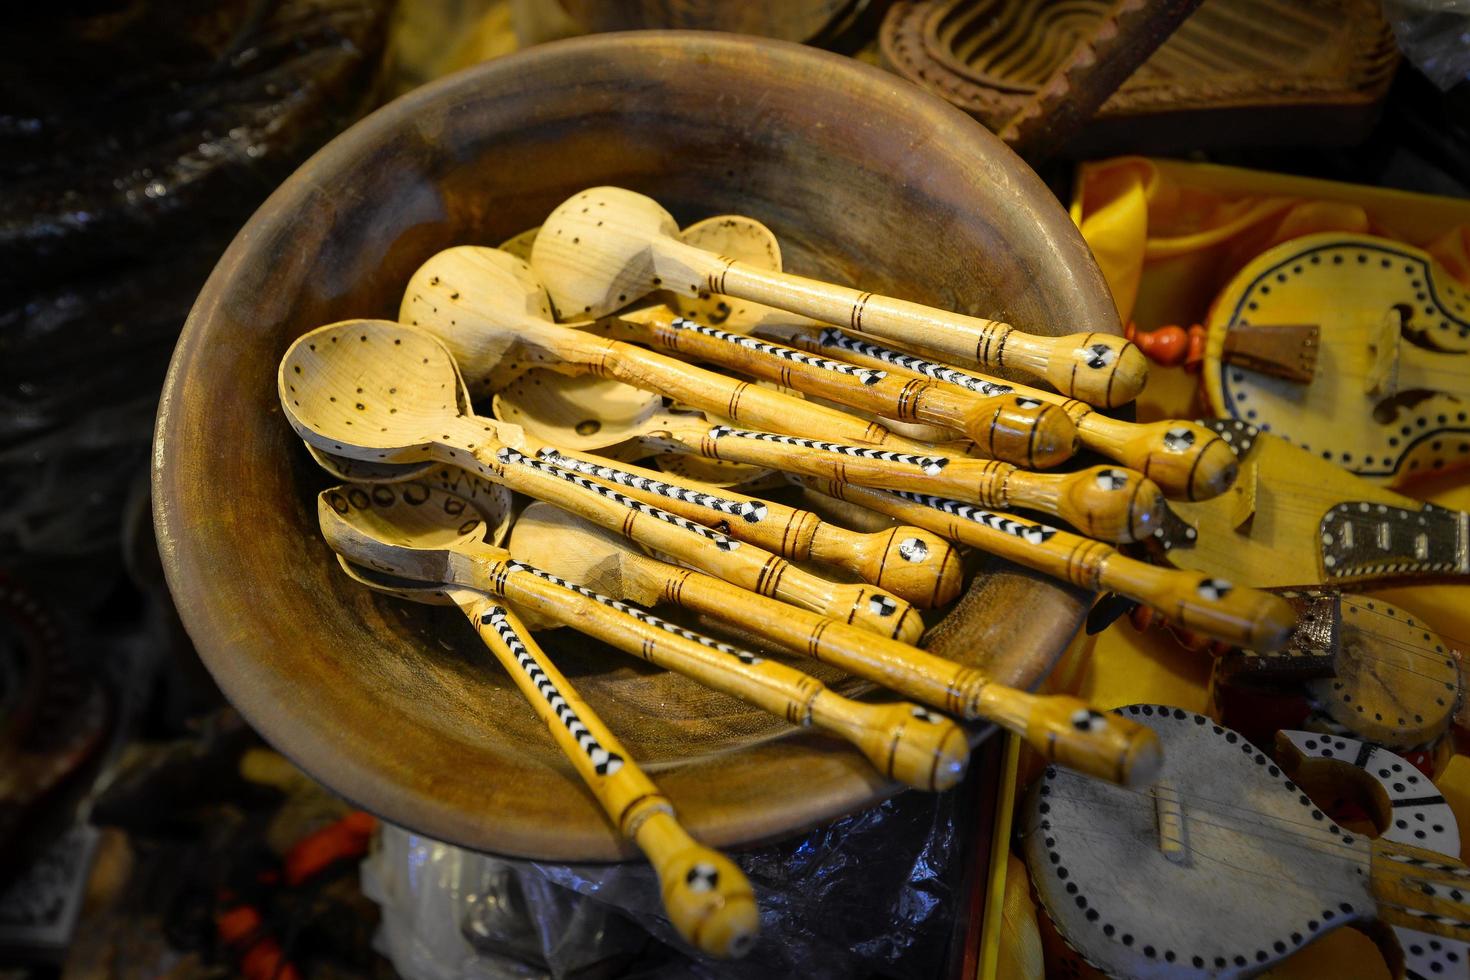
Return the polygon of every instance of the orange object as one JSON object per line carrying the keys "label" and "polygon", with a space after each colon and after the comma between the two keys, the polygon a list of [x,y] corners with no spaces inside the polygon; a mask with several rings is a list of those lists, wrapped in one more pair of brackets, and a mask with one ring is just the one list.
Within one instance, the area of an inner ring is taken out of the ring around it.
{"label": "orange object", "polygon": [[272,938],[266,936],[251,946],[240,960],[240,972],[248,980],[301,980],[301,974],[293,964],[286,959],[280,945]]}
{"label": "orange object", "polygon": [[217,916],[216,921],[217,933],[221,941],[228,945],[235,945],[252,936],[262,927],[262,916],[253,906],[244,905],[230,909]]}
{"label": "orange object", "polygon": [[371,837],[377,826],[375,817],[363,811],[353,811],[327,827],[302,839],[293,846],[285,858],[286,882],[292,886],[297,886],[336,862],[361,856],[366,853]]}
{"label": "orange object", "polygon": [[1197,323],[1186,329],[1176,325],[1166,325],[1151,331],[1140,331],[1135,323],[1130,321],[1125,330],[1125,336],[1139,347],[1151,361],[1168,367],[1181,367],[1192,373],[1198,373],[1203,360],[1206,335],[1205,328]]}

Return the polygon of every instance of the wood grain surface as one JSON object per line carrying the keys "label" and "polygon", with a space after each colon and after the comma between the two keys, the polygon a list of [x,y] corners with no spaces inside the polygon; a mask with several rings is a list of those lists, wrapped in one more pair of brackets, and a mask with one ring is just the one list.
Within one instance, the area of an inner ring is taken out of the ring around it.
{"label": "wood grain surface", "polygon": [[[1041,182],[989,134],[957,110],[880,71],[797,46],[709,34],[643,34],[562,41],[469,70],[408,94],[341,135],[287,181],[240,233],[206,285],[182,334],[162,400],[155,447],[155,519],[169,581],[188,631],[228,697],[280,750],[339,793],[391,821],[462,846],[553,861],[632,856],[508,680],[465,642],[457,614],[378,597],[344,578],[315,527],[314,494],[328,484],[280,415],[273,375],[293,339],[325,322],[394,314],[413,269],[450,244],[492,244],[542,221],[557,204],[584,187],[608,182],[656,195],[684,222],[720,213],[748,213],[773,227],[792,271],[971,313],[985,313],[1040,333],[1049,324],[1119,334],[1110,294],[1081,238]],[[821,735],[794,731],[736,702],[584,643],[548,633],[539,640],[677,806],[686,829],[715,847],[779,839],[895,793],[854,749]],[[1082,620],[1083,594],[995,561],[930,636],[929,649],[1026,687],[1043,677]],[[856,688],[826,675],[842,694]]]}

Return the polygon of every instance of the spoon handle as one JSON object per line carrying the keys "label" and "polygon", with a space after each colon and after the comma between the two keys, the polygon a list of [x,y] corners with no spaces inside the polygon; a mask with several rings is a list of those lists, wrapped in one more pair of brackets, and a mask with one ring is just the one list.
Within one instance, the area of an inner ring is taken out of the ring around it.
{"label": "spoon handle", "polygon": [[700,523],[794,561],[813,560],[840,567],[918,607],[931,608],[946,604],[958,595],[963,585],[960,563],[953,545],[932,532],[903,525],[875,533],[860,533],[823,521],[814,513],[691,480],[577,452],[542,449],[540,457],[622,490],[632,497]]}
{"label": "spoon handle", "polygon": [[912,450],[922,445],[888,430],[881,424],[758,385],[686,363],[681,360],[631,344],[528,318],[522,322],[522,334],[538,337],[545,348],[583,366],[594,375],[610,378],[643,390],[657,393],[712,414],[764,427],[798,426],[805,430],[828,432],[839,438]]}
{"label": "spoon handle", "polygon": [[851,741],[884,776],[923,790],[943,790],[957,783],[968,761],[968,744],[963,729],[951,720],[907,703],[878,705],[855,702],[831,692],[820,681],[782,663],[760,657],[665,620],[636,605],[614,599],[514,559],[505,561],[484,555],[486,585],[523,609],[600,639],[625,652],[684,675],[705,686],[740,699],[800,727],[810,724]]}
{"label": "spoon handle", "polygon": [[835,402],[897,420],[938,424],[965,433],[986,455],[1033,469],[1052,467],[1074,454],[1077,439],[1074,424],[1056,405],[1015,397],[1008,386],[996,384],[991,393],[975,393],[871,367],[861,367],[695,322],[661,307],[605,321],[616,335],[747,374]]}
{"label": "spoon handle", "polygon": [[927,528],[956,541],[974,546],[1083,588],[1116,592],[1152,607],[1190,629],[1253,651],[1268,652],[1283,647],[1296,618],[1290,606],[1281,597],[1193,572],[1155,566],[1128,557],[1107,545],[1047,526],[955,501],[919,494],[890,492],[801,477],[801,483],[815,490]]}
{"label": "spoon handle", "polygon": [[452,597],[474,625],[486,645],[504,667],[619,832],[639,844],[656,872],[668,917],[685,940],[709,956],[741,957],[754,942],[759,928],[754,892],[741,870],[720,853],[693,840],[678,823],[671,804],[541,650],[514,614],[505,605],[479,593],[458,591]]}
{"label": "spoon handle", "polygon": [[[459,443],[509,488],[555,505],[642,544],[759,593],[856,624],[878,636],[916,640],[923,631],[923,622],[911,604],[868,584],[833,583],[795,566],[779,556],[632,497],[574,470],[490,441],[479,425],[466,419]],[[483,441],[474,449],[477,434]]]}
{"label": "spoon handle", "polygon": [[791,609],[707,575],[640,556],[630,566],[646,585],[660,587],[668,601],[761,634],[789,651],[833,665],[919,701],[965,718],[990,720],[1018,734],[1046,759],[1109,781],[1132,784],[1149,779],[1157,765],[1156,741],[1149,730],[1116,716],[1101,716],[1073,697],[1034,695],[998,684],[979,669],[961,665],[901,642],[878,639],[844,624],[807,612]]}
{"label": "spoon handle", "polygon": [[964,315],[783,272],[762,269],[666,238],[660,238],[651,245],[655,269],[669,287],[683,292],[685,283],[695,284],[692,296],[702,290],[745,299],[877,336],[922,345],[960,362],[1021,370],[1091,404],[1114,408],[1136,398],[1147,378],[1148,360],[1131,342],[1110,334],[1080,333],[1054,337],[1026,334],[1008,323]]}
{"label": "spoon handle", "polygon": [[[1082,445],[1153,479],[1170,499],[1204,500],[1222,493],[1233,483],[1239,465],[1232,450],[1216,433],[1191,421],[1171,420],[1148,423],[1131,423],[1100,414],[1086,403],[1043,390],[1012,383],[1017,394],[1061,407],[1072,418]],[[932,378],[949,386],[975,391],[1002,382],[836,329],[783,323],[757,328],[760,333],[773,335],[800,349],[839,358],[854,364],[880,367],[912,376]]]}
{"label": "spoon handle", "polygon": [[1130,542],[1151,534],[1159,519],[1162,497],[1155,483],[1135,472],[1115,467],[1097,467],[1073,473],[1035,473],[995,460],[901,453],[869,446],[849,446],[815,439],[708,424],[702,419],[670,416],[659,426],[682,450],[714,458],[862,485],[945,496],[996,508],[1023,507],[1058,517],[1093,538]]}

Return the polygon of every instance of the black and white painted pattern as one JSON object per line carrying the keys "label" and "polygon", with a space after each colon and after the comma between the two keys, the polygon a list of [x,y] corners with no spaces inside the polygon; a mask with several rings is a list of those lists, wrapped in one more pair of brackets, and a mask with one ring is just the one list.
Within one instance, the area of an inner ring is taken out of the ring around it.
{"label": "black and white painted pattern", "polygon": [[761,502],[749,500],[735,500],[645,477],[609,466],[564,456],[552,448],[539,450],[538,457],[547,462],[591,476],[701,507],[744,520],[748,523],[758,523],[768,515],[768,508]]}
{"label": "black and white painted pattern", "polygon": [[1227,580],[1220,578],[1205,578],[1196,587],[1197,594],[1203,599],[1210,602],[1217,602],[1223,600],[1233,589],[1233,584]]}
{"label": "black and white painted pattern", "polygon": [[529,574],[562,588],[599,603],[646,624],[732,657],[744,664],[753,665],[761,663],[763,659],[745,650],[735,647],[663,619],[638,606],[604,595],[593,590],[517,560],[506,563],[510,571]]}
{"label": "black and white painted pattern", "polygon": [[892,597],[882,594],[877,594],[869,598],[869,610],[875,615],[882,617],[890,616],[899,608],[897,603]]}
{"label": "black and white painted pattern", "polygon": [[1044,525],[1021,521],[1009,516],[992,512],[974,505],[951,499],[907,491],[885,491],[894,496],[1019,538],[1033,544],[1041,544],[1056,534],[1057,529]]}
{"label": "black and white painted pattern", "polygon": [[929,557],[930,551],[929,547],[922,539],[915,537],[908,537],[899,542],[898,551],[901,557],[906,561],[913,563],[921,563]]}
{"label": "black and white painted pattern", "polygon": [[1364,741],[1307,731],[1287,730],[1280,733],[1306,757],[1348,762],[1362,769],[1383,787],[1390,809],[1390,823],[1381,836],[1401,843],[1450,855],[1459,854],[1460,834],[1455,814],[1433,783],[1408,761],[1396,753]]}
{"label": "black and white painted pattern", "polygon": [[620,755],[605,748],[590,732],[530,652],[507,617],[507,612],[502,606],[495,606],[481,616],[481,623],[494,629],[502,642],[515,658],[519,667],[536,687],[563,725],[592,763],[596,774],[604,776],[610,775],[622,769],[624,761]]}
{"label": "black and white painted pattern", "polygon": [[1336,582],[1377,578],[1403,574],[1464,573],[1470,570],[1470,515],[1426,504],[1416,511],[1363,501],[1345,501],[1330,508],[1318,524],[1322,561],[1328,581]]}
{"label": "black and white painted pattern", "polygon": [[[1460,836],[1455,814],[1433,783],[1400,755],[1371,743],[1302,731],[1282,731],[1282,735],[1308,758],[1344,760],[1363,769],[1382,786],[1390,805],[1390,823],[1381,836],[1397,842],[1455,857],[1460,854]],[[1470,944],[1401,926],[1392,926],[1405,958],[1404,976],[1410,980],[1425,980],[1437,976],[1463,975],[1470,958]],[[1385,854],[1390,860],[1447,871],[1467,881],[1462,888],[1424,881],[1420,886],[1428,895],[1454,902],[1463,902],[1470,891],[1470,870],[1457,865],[1432,864],[1400,854]],[[1394,905],[1400,912],[1429,921],[1439,917]]]}
{"label": "black and white painted pattern", "polygon": [[1117,355],[1115,350],[1106,344],[1098,343],[1086,347],[1087,357],[1086,364],[1089,369],[1102,369],[1113,363]]}
{"label": "black and white painted pattern", "polygon": [[700,324],[682,317],[676,317],[670,324],[676,329],[696,332],[708,337],[758,352],[816,368],[857,378],[862,384],[870,386],[887,377],[887,373],[881,370],[863,367],[820,357],[806,352]]}
{"label": "black and white painted pattern", "polygon": [[950,462],[947,457],[929,456],[834,443],[775,433],[739,429],[725,425],[716,425],[709,430],[709,437],[715,440],[730,437],[775,443],[834,453],[851,457],[877,460],[915,466],[928,475],[936,475]]}
{"label": "black and white painted pattern", "polygon": [[497,452],[497,459],[504,465],[522,465],[537,471],[549,474],[604,497],[632,510],[672,525],[708,540],[721,550],[729,552],[737,549],[741,543],[720,533],[679,516],[642,502],[573,471],[546,461],[528,457],[514,449],[503,448]]}
{"label": "black and white painted pattern", "polygon": [[706,862],[699,862],[690,867],[685,876],[685,882],[692,892],[703,893],[712,891],[718,887],[719,875],[717,868]]}
{"label": "black and white painted pattern", "polygon": [[1167,451],[1179,453],[1189,450],[1195,443],[1195,432],[1183,427],[1174,427],[1166,431],[1163,440],[1163,446]]}
{"label": "black and white painted pattern", "polygon": [[1014,387],[989,381],[950,367],[853,337],[835,329],[826,329],[819,335],[820,346],[856,353],[882,361],[928,377],[988,396],[1004,395],[1013,393]]}

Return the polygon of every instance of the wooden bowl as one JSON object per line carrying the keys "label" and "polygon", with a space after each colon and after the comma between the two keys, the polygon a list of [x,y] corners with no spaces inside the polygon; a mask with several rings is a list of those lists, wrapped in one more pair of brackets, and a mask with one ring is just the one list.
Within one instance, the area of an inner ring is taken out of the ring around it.
{"label": "wooden bowl", "polygon": [[[775,229],[791,269],[964,311],[994,315],[1038,332],[1120,331],[1113,304],[1085,244],[1043,184],[986,130],[954,108],[883,71],[795,45],[718,34],[650,32],[586,37],[543,46],[462,72],[400,98],[341,135],[285,182],[241,231],[209,279],[184,328],[164,390],[156,433],[154,491],[158,537],[169,582],[187,629],[224,692],[271,743],[338,793],[395,823],[470,848],[549,860],[604,860],[630,855],[502,672],[453,615],[372,595],[341,576],[316,527],[314,494],[327,484],[281,417],[273,378],[287,344],[312,327],[350,317],[393,317],[409,274],[435,251],[459,243],[494,243],[540,222],[559,201],[590,185],[613,183],[654,195],[684,222],[725,211],[751,214]],[[726,847],[788,836],[895,793],[846,743],[801,731],[628,658],[561,641],[563,668],[674,801],[688,829],[708,843]],[[1035,685],[1080,625],[1083,595],[997,561],[935,630],[931,646],[946,656],[988,666],[1011,683]]]}

